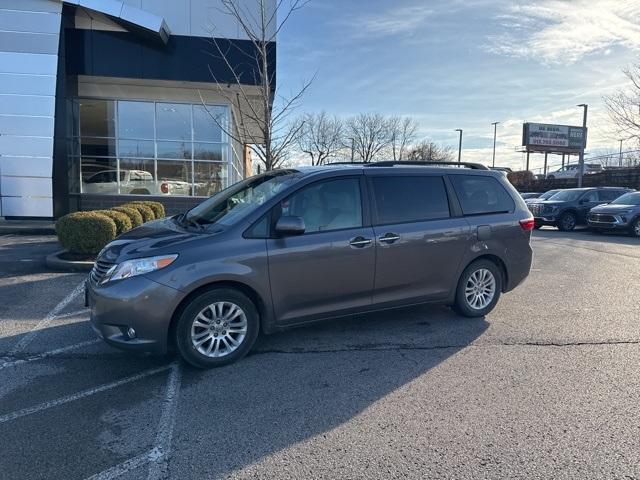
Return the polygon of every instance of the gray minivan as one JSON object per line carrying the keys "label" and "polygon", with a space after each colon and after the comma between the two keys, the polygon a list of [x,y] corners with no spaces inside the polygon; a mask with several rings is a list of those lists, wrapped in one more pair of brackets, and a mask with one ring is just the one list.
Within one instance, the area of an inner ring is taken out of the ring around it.
{"label": "gray minivan", "polygon": [[502,293],[513,289],[528,276],[532,259],[530,236],[535,223],[523,200],[501,172],[494,172],[475,164],[416,166],[387,162],[370,164],[340,165],[279,170],[248,178],[220,192],[185,213],[145,224],[119,237],[102,250],[87,281],[87,300],[94,329],[107,343],[121,348],[162,353],[175,346],[186,361],[198,367],[220,366],[237,360],[249,352],[259,333],[269,333],[310,322],[372,311],[432,302],[451,305],[460,315],[482,317],[493,309]]}

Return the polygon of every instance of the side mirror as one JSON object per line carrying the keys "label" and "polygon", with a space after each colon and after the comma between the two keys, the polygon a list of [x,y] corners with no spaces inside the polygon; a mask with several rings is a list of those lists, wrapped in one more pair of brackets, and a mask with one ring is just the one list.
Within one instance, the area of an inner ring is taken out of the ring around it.
{"label": "side mirror", "polygon": [[301,235],[305,232],[305,228],[304,218],[297,216],[282,216],[277,222],[275,228],[276,233],[281,236]]}

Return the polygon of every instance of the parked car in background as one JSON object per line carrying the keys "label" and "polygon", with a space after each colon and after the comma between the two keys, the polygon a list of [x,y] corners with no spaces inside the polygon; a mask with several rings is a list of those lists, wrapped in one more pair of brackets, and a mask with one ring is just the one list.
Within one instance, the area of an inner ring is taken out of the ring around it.
{"label": "parked car in background", "polygon": [[523,192],[525,193],[520,193],[520,195],[525,201],[529,199],[534,199],[539,197],[543,194],[540,192]]}
{"label": "parked car in background", "polygon": [[496,171],[500,171],[505,173],[506,174],[512,173],[514,171],[509,167],[489,167],[489,169]]}
{"label": "parked car in background", "polygon": [[525,203],[527,203],[527,204],[540,202],[546,200],[550,198],[557,193],[561,191],[561,189],[554,189],[543,193],[538,197],[531,198],[527,199],[525,199]]}
{"label": "parked car in background", "polygon": [[82,188],[82,193],[97,194],[121,194],[186,195],[190,195],[190,183],[177,180],[167,180],[155,181],[153,176],[150,172],[143,170],[126,170],[120,169],[120,183],[118,188],[118,170],[104,170],[94,174],[83,181]]}
{"label": "parked car in background", "polygon": [[101,251],[87,282],[87,303],[94,328],[105,341],[119,348],[163,353],[174,344],[185,360],[198,367],[212,367],[232,363],[248,353],[260,332],[268,333],[314,321],[391,308],[432,302],[450,305],[463,316],[482,317],[494,308],[501,294],[517,287],[529,274],[532,258],[530,243],[533,218],[519,195],[503,174],[475,164],[447,164],[455,168],[437,168],[429,164],[406,166],[387,161],[360,166],[326,166],[272,171],[245,180],[222,191],[183,214],[151,222],[123,234]]}
{"label": "parked car in background", "polygon": [[630,191],[630,189],[615,187],[592,187],[588,188],[575,188],[562,190],[546,200],[528,204],[529,209],[534,216],[536,228],[544,225],[555,226],[562,231],[570,231],[580,224],[586,224],[588,212],[595,206],[610,202]]}
{"label": "parked car in background", "polygon": [[606,204],[594,207],[589,213],[587,218],[589,227],[593,230],[597,231],[612,230],[619,230],[626,231],[636,237],[640,237],[640,192],[629,192]]}
{"label": "parked car in background", "polygon": [[[546,176],[547,179],[558,179],[577,178],[579,171],[579,164],[570,164],[572,165],[567,165],[555,171],[548,173]],[[599,173],[603,171],[603,166],[600,164],[584,164],[584,175]]]}

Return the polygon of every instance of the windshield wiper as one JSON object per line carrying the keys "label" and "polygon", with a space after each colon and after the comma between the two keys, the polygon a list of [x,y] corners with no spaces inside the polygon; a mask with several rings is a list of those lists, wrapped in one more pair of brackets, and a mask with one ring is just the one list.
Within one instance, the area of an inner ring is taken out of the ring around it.
{"label": "windshield wiper", "polygon": [[187,226],[194,226],[200,230],[204,230],[205,229],[204,225],[201,224],[195,220],[187,216],[186,213],[181,213],[176,219],[177,222],[181,225],[186,227]]}

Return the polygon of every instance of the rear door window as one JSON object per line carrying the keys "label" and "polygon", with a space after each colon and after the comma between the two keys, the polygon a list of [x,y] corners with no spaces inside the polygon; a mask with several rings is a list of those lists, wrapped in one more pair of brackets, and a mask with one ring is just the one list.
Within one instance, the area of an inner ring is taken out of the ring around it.
{"label": "rear door window", "polygon": [[462,210],[464,215],[474,215],[512,212],[515,208],[514,201],[507,191],[496,178],[488,176],[472,175],[451,175],[450,177],[461,205]]}
{"label": "rear door window", "polygon": [[441,176],[373,176],[372,181],[377,217],[377,223],[381,225],[413,222],[446,218],[450,216],[449,204],[443,179]]}

